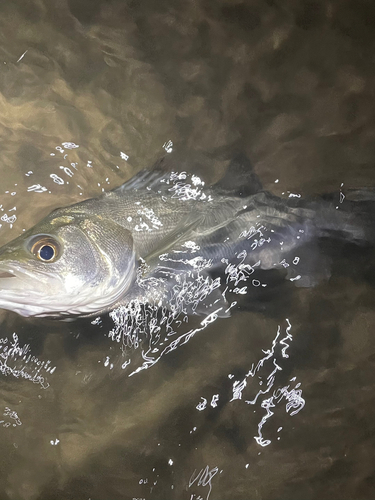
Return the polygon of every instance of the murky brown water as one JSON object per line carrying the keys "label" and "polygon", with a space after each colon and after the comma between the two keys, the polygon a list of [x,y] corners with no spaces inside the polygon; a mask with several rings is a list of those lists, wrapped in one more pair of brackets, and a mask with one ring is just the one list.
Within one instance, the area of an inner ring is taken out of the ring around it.
{"label": "murky brown water", "polygon": [[[375,64],[375,7],[369,1],[262,1],[245,2],[160,0],[156,2],[77,0],[16,0],[0,3],[0,163],[1,245],[21,233],[53,208],[91,197],[118,185],[173,148],[176,170],[190,170],[211,181],[219,178],[236,152],[247,153],[265,188],[280,196],[332,192],[343,188],[375,186]],[[375,497],[374,397],[375,381],[374,252],[340,248],[336,256],[331,279],[312,289],[282,288],[254,300],[253,307],[213,323],[151,367],[132,376],[121,368],[120,345],[108,335],[114,323],[106,317],[99,326],[83,320],[72,323],[26,320],[1,310],[0,364],[0,499],[9,500],[236,499],[371,499]]]}

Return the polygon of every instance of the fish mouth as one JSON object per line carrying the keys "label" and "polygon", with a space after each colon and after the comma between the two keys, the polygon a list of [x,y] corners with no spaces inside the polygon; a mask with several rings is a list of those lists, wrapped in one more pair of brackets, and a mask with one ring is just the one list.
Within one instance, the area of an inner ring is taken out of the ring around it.
{"label": "fish mouth", "polygon": [[114,284],[106,282],[92,285],[88,282],[72,274],[48,273],[35,268],[31,269],[25,264],[14,261],[0,262],[0,308],[15,312],[25,317],[44,317],[65,318],[71,316],[93,315],[106,310],[118,301],[121,296],[128,290],[133,278],[133,272],[126,272],[120,282]]}
{"label": "fish mouth", "polygon": [[16,277],[15,274],[14,274],[10,272],[4,271],[0,271],[0,279],[5,278],[12,278]]}
{"label": "fish mouth", "polygon": [[28,272],[19,265],[5,264],[0,264],[0,297],[2,292],[12,290],[22,292],[26,292],[26,288],[25,286],[27,283],[27,289],[36,289],[31,285],[38,283],[38,279],[35,275]]}
{"label": "fish mouth", "polygon": [[68,293],[64,287],[64,281],[51,275],[28,269],[19,263],[0,263],[0,309],[5,309],[16,313],[24,317],[52,318],[61,319],[71,316],[90,315],[107,306],[107,301],[102,299],[106,294],[101,292],[92,306],[92,291],[89,286],[84,290],[78,289],[77,291]]}
{"label": "fish mouth", "polygon": [[6,264],[0,264],[0,308],[12,311],[26,317],[39,315],[44,309],[39,305],[44,294],[40,287],[41,283],[38,276],[30,273],[18,265]]}

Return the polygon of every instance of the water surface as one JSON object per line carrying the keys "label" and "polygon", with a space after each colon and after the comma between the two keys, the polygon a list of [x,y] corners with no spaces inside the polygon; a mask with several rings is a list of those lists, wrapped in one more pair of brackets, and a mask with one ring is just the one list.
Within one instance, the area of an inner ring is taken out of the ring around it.
{"label": "water surface", "polygon": [[[309,290],[278,282],[267,290],[250,285],[246,307],[234,311],[231,318],[202,323],[195,317],[166,339],[165,347],[188,331],[196,333],[144,369],[134,372],[125,364],[129,358],[138,368],[145,365],[141,346],[133,344],[108,315],[93,323],[84,319],[71,323],[22,319],[9,312],[0,311],[0,434],[1,438],[0,497],[5,500],[89,499],[93,500],[152,499],[370,499],[375,497],[374,426],[375,340],[373,251],[329,246],[321,249],[334,254],[331,277]],[[0,243],[5,244],[54,208],[91,197],[117,186],[163,155],[170,155],[171,169],[191,172],[210,182],[218,180],[238,151],[249,157],[265,188],[282,198],[293,194],[310,195],[375,185],[374,54],[374,8],[369,2],[281,2],[169,1],[149,2],[81,0],[18,0],[0,4],[0,206]]]}

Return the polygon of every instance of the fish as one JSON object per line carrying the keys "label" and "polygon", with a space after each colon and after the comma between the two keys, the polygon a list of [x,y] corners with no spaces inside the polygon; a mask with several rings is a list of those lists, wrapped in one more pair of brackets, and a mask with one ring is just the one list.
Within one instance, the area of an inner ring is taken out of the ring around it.
{"label": "fish", "polygon": [[169,308],[176,295],[176,286],[195,284],[199,277],[202,283],[214,285],[202,293],[198,301],[186,301],[185,312],[195,314],[209,313],[214,306],[224,317],[228,314],[228,304],[220,283],[213,275],[218,269],[227,268],[234,259],[249,270],[287,269],[287,278],[302,286],[312,286],[314,282],[311,271],[303,273],[298,266],[297,250],[303,246],[312,249],[319,238],[336,238],[358,245],[374,244],[373,217],[364,208],[375,203],[373,190],[353,190],[352,199],[342,203],[334,197],[303,200],[298,195],[282,199],[263,189],[260,181],[247,159],[240,155],[234,159],[221,180],[208,187],[198,175],[167,170],[162,159],[150,169],[141,171],[121,186],[97,197],[55,210],[34,226],[0,249],[0,308],[15,312],[22,316],[62,319],[100,315],[135,300],[157,303]]}

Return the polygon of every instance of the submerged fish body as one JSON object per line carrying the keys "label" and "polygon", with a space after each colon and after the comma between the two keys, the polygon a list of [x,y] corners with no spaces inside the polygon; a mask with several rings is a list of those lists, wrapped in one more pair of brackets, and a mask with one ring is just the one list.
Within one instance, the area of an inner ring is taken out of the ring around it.
{"label": "submerged fish body", "polygon": [[[220,183],[207,189],[198,177],[180,173],[165,173],[156,168],[150,171],[143,171],[122,186],[99,197],[56,210],[32,228],[0,249],[0,307],[27,316],[64,318],[78,316],[88,316],[109,311],[132,300],[155,301],[168,306],[176,283],[194,281],[198,275],[208,279],[212,271],[229,263],[231,259],[240,257],[247,265],[267,269],[283,266],[286,258],[294,257],[297,248],[322,236],[338,236],[357,243],[369,241],[368,228],[354,211],[337,210],[333,203],[326,201],[305,202],[278,198],[262,190],[253,173],[249,171],[233,186],[227,175]],[[210,302],[224,301],[216,285]],[[303,279],[296,273],[289,279]],[[199,312],[195,306],[192,312]]]}

